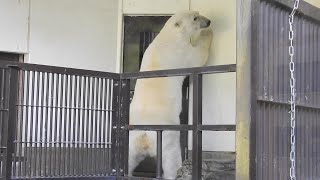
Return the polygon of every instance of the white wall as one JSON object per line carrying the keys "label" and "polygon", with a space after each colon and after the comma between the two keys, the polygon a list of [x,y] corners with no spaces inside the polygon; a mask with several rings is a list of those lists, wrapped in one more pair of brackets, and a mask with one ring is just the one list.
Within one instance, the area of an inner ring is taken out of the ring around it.
{"label": "white wall", "polygon": [[115,71],[116,61],[116,47],[117,25],[117,18],[118,0],[31,0],[31,10],[29,53],[28,62],[32,63],[79,68],[104,71]]}
{"label": "white wall", "polygon": [[[213,20],[212,28],[214,33],[213,44],[210,51],[210,55],[208,65],[235,64],[236,62],[236,0],[228,0],[224,1],[220,0],[193,0],[161,1],[156,2],[147,0],[123,0],[123,14],[133,15],[140,14],[150,15],[155,14],[173,14],[178,11],[188,9],[197,10],[202,14]],[[235,124],[236,86],[236,77],[235,73],[231,73],[227,74],[209,75],[204,76],[203,89],[203,124]],[[235,151],[235,132],[221,132],[217,133],[213,132],[205,132],[203,135],[203,150],[228,151]],[[193,117],[190,113],[188,117]]]}
{"label": "white wall", "polygon": [[314,6],[318,7],[319,9],[320,7],[320,1],[318,0],[304,0],[307,2],[313,5]]}
{"label": "white wall", "polygon": [[0,51],[23,53],[27,52],[28,27],[29,5],[29,0],[0,0]]}
{"label": "white wall", "polygon": [[[213,65],[232,64],[236,64],[236,0],[227,0],[223,1],[219,0],[191,0],[190,9],[199,11],[199,12],[213,21],[211,27],[213,31],[213,39],[207,66]],[[205,75],[203,83],[203,124],[235,124],[236,89],[236,73],[225,73],[227,74]],[[205,132],[203,135],[203,150],[229,151],[235,151],[235,132]]]}
{"label": "white wall", "polygon": [[123,10],[124,14],[172,14],[180,10],[184,10],[189,9],[189,0],[123,0]]}

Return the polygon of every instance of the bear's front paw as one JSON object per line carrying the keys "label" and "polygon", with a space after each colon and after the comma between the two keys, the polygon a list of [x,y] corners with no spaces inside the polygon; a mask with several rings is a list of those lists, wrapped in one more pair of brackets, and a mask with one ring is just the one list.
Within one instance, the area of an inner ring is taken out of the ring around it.
{"label": "bear's front paw", "polygon": [[212,34],[213,34],[211,29],[210,28],[206,28],[206,29],[201,30],[200,34],[202,35],[200,36],[212,36]]}

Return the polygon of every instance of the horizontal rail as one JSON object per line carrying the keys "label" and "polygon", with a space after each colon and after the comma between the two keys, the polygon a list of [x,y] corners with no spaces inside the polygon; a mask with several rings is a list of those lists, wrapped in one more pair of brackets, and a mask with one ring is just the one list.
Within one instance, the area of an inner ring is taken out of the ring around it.
{"label": "horizontal rail", "polygon": [[77,107],[73,107],[57,106],[48,106],[32,105],[28,105],[22,104],[24,105],[17,104],[19,105],[15,105],[19,107],[24,107],[39,108],[43,108],[58,109],[80,110],[98,111],[107,112],[112,112],[115,110],[108,109],[92,108],[87,108]]}
{"label": "horizontal rail", "polygon": [[[277,101],[264,99],[260,97],[258,97],[257,100],[259,102],[274,104],[288,106],[290,106],[290,103],[288,102]],[[309,109],[320,110],[320,107],[307,105],[296,103],[296,108],[304,108]]]}
{"label": "horizontal rail", "polygon": [[10,178],[13,180],[25,180],[29,179],[36,180],[40,179],[51,180],[65,179],[66,180],[79,180],[83,179],[84,180],[88,179],[103,180],[114,180],[118,179],[114,176],[73,176],[75,177],[69,176],[58,176],[56,177],[33,177],[27,178],[29,177],[17,178]]}
{"label": "horizontal rail", "polygon": [[20,143],[37,144],[74,144],[78,145],[80,144],[97,145],[112,145],[112,143],[110,142],[83,142],[73,141],[75,142],[71,141],[53,141],[55,142],[51,141],[14,141],[14,143]]}
{"label": "horizontal rail", "polygon": [[96,77],[112,79],[119,80],[120,78],[120,74],[116,73],[98,71],[79,69],[62,67],[34,64],[25,63],[13,62],[0,62],[0,67],[6,66],[11,68],[20,70],[33,71],[47,73],[64,74],[68,75],[85,76]]}
{"label": "horizontal rail", "polygon": [[205,131],[236,131],[236,125],[199,125],[198,128],[198,130]]}
{"label": "horizontal rail", "polygon": [[[125,127],[126,130],[149,131],[191,131],[192,129],[196,127],[192,125],[130,125]],[[236,126],[234,125],[199,125],[198,128],[199,131],[234,131],[236,130]]]}
{"label": "horizontal rail", "polygon": [[121,79],[133,79],[150,78],[163,77],[180,76],[184,76],[194,74],[208,74],[221,73],[236,72],[236,65],[234,64],[230,64],[228,65],[209,66],[203,67],[188,68],[178,69],[163,70],[151,71],[146,71],[129,73],[125,73],[121,74]]}

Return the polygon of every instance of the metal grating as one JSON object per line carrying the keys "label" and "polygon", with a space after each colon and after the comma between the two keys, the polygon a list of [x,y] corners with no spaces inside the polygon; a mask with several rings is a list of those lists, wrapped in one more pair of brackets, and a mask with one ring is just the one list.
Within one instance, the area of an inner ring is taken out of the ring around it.
{"label": "metal grating", "polygon": [[[256,179],[262,180],[277,179],[289,179],[289,166],[290,138],[289,106],[288,101],[290,97],[289,81],[288,30],[288,20],[289,12],[283,7],[263,1],[258,4],[257,23],[257,46],[254,50],[257,54],[255,62],[256,72],[258,75],[255,80],[257,92],[256,125]],[[297,165],[297,179],[318,179],[320,175],[320,78],[320,25],[316,22],[301,16],[295,18],[294,30],[295,32],[295,62],[297,93],[297,134],[296,138],[297,142]]]}
{"label": "metal grating", "polygon": [[68,177],[99,177],[111,175],[111,144],[112,108],[113,86],[114,80],[108,76],[94,75],[83,75],[80,70],[69,74],[66,68],[65,74],[51,66],[49,71],[44,68],[21,68],[18,72],[19,81],[18,101],[16,107],[16,130],[14,133],[14,153],[12,161],[12,178]]}
{"label": "metal grating", "polygon": [[10,92],[9,85],[9,78],[10,70],[6,68],[1,67],[0,70],[0,179],[5,179],[6,173],[6,166],[7,146],[7,139],[8,125],[8,121],[9,113],[8,115],[9,103],[9,90]]}

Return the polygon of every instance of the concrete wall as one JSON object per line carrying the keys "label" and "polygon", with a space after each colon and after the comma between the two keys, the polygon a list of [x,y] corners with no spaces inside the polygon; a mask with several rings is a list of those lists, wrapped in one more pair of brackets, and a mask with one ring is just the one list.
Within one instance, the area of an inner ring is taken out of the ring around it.
{"label": "concrete wall", "polygon": [[27,52],[28,40],[28,27],[29,5],[29,0],[0,0],[0,51],[11,52],[23,53]]}
{"label": "concrete wall", "polygon": [[29,53],[28,62],[51,65],[72,67],[77,68],[115,72],[116,56],[117,15],[118,1],[116,0],[44,0],[31,0],[30,25],[30,30]]}

